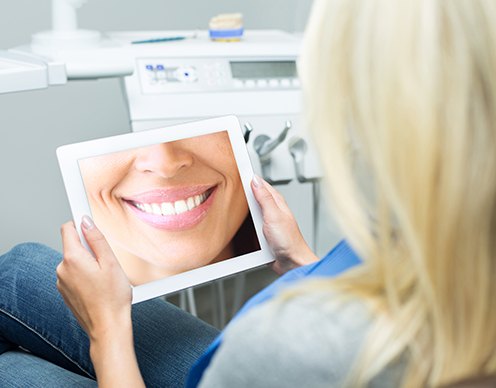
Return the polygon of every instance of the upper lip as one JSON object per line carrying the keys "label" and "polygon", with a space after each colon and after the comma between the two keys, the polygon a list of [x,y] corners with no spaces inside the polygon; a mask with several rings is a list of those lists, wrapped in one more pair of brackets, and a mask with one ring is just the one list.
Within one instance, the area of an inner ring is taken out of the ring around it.
{"label": "upper lip", "polygon": [[173,202],[186,199],[193,196],[201,194],[215,187],[217,185],[194,185],[196,186],[178,187],[155,189],[133,195],[121,197],[123,200],[138,203],[154,203]]}

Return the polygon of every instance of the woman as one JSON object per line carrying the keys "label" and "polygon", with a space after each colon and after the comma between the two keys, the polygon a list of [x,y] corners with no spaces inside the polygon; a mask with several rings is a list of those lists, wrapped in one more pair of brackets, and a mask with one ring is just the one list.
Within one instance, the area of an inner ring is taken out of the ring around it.
{"label": "woman", "polygon": [[227,131],[221,132],[107,154],[82,160],[79,164],[93,217],[106,238],[132,284],[138,285],[258,250],[259,245]]}
{"label": "woman", "polygon": [[[235,320],[227,329],[216,352],[198,362],[200,387],[245,386],[366,386],[393,387],[442,386],[461,378],[496,373],[496,264],[493,237],[495,232],[496,182],[494,167],[496,160],[496,57],[493,46],[496,39],[496,3],[489,0],[370,0],[316,0],[306,35],[301,70],[306,99],[308,122],[318,141],[329,185],[330,199],[350,245],[359,253],[364,262],[331,280],[331,271],[319,271],[319,267],[332,267],[335,262],[326,260],[288,272],[282,279],[300,278],[299,283]],[[84,220],[85,235],[96,254],[96,260],[82,248],[72,225],[64,226],[64,261],[59,267],[59,288],[91,338],[91,356],[101,386],[142,386],[143,382],[133,348],[129,286],[103,238],[88,218]],[[299,266],[313,260],[281,198],[267,185],[254,178],[253,189],[264,213],[265,231],[280,269]],[[356,178],[354,148],[364,159],[372,184],[367,192]],[[140,338],[134,338],[142,374],[148,382],[150,365],[141,361]],[[306,281],[300,277],[312,273],[326,276]],[[79,275],[96,288],[83,287]],[[143,335],[135,328],[136,337]]]}

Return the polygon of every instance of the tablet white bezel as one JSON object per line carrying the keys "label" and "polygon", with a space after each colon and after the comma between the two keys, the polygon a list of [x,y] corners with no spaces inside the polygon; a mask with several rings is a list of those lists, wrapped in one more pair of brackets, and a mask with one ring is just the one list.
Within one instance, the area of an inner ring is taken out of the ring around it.
{"label": "tablet white bezel", "polygon": [[88,247],[83,237],[80,225],[83,215],[92,215],[79,166],[79,160],[115,152],[204,135],[223,131],[227,131],[232,147],[253,222],[260,245],[260,250],[165,278],[133,287],[133,304],[181,290],[269,263],[273,261],[268,245],[262,231],[262,218],[261,211],[251,189],[250,184],[253,177],[253,170],[238,119],[234,115],[216,118],[115,136],[62,146],[57,149],[57,156],[75,225],[83,244]]}

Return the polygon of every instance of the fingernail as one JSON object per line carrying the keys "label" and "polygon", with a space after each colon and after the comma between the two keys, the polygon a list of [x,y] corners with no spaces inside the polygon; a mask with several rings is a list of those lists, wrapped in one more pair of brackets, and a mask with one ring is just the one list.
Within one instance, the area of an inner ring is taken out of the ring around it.
{"label": "fingernail", "polygon": [[95,225],[93,221],[89,216],[85,215],[82,218],[82,225],[85,229],[89,230],[92,229]]}
{"label": "fingernail", "polygon": [[262,184],[261,178],[257,175],[255,173],[252,180],[255,187],[259,188],[263,185]]}

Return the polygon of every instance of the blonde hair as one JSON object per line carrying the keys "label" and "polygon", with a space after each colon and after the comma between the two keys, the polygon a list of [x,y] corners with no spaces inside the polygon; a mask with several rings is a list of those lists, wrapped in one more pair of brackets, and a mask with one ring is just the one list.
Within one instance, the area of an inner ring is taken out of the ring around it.
{"label": "blonde hair", "polygon": [[[307,124],[316,138],[328,182],[329,201],[348,241],[364,260],[364,264],[334,281],[332,286],[365,297],[375,306],[376,318],[352,376],[353,385],[365,385],[386,366],[402,355],[408,355],[408,365],[403,386],[438,386],[465,377],[496,372],[496,1],[490,0],[315,0],[305,39],[300,68],[306,100]],[[373,187],[372,195],[367,195],[357,182],[354,169],[354,145],[367,162]]]}

